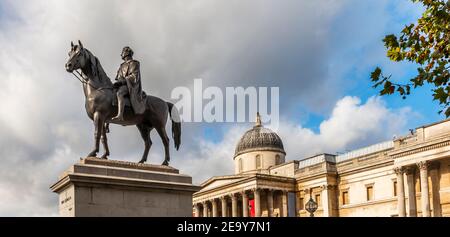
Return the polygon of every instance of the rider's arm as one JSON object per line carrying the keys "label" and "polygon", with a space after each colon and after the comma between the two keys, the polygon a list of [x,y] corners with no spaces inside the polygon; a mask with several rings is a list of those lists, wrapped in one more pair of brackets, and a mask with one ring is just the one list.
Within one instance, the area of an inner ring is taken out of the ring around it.
{"label": "rider's arm", "polygon": [[121,68],[123,67],[120,66],[117,72],[115,79],[117,81],[121,79],[122,78],[121,73]]}
{"label": "rider's arm", "polygon": [[130,73],[126,78],[127,80],[131,80],[135,83],[137,83],[140,78],[140,66],[138,61],[131,61],[129,67],[129,73]]}
{"label": "rider's arm", "polygon": [[118,69],[114,84],[115,87],[119,87],[123,85],[126,85],[126,81],[125,80],[121,74],[121,68],[123,67],[119,67],[119,69]]}

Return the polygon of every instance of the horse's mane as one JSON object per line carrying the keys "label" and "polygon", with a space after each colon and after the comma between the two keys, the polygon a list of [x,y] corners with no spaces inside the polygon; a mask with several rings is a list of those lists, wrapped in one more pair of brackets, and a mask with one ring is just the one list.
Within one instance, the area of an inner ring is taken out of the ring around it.
{"label": "horse's mane", "polygon": [[100,62],[96,56],[91,52],[87,49],[85,48],[86,51],[88,55],[88,58],[90,62],[92,69],[92,73],[94,73],[94,76],[98,76],[100,82],[105,83],[109,84],[107,85],[112,85],[112,83],[110,79],[105,72],[100,63]]}

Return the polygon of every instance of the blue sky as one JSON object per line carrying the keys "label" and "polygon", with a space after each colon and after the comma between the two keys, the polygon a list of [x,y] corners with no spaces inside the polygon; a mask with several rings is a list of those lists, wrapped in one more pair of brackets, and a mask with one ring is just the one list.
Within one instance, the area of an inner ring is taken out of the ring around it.
{"label": "blue sky", "polygon": [[[377,9],[378,1],[368,0],[366,1],[353,1],[347,6],[353,6],[344,9],[337,14],[330,26],[331,48],[330,57],[322,59],[329,71],[329,77],[340,82],[333,90],[333,97],[338,98],[348,95],[360,97],[362,101],[366,101],[371,97],[378,95],[379,89],[373,88],[369,76],[375,67],[381,66],[387,74],[391,74],[396,81],[405,82],[416,75],[416,66],[411,63],[401,63],[391,62],[385,55],[385,50],[382,40],[386,34],[398,34],[406,24],[416,22],[423,9],[421,5],[406,1],[396,0],[387,2],[382,9]],[[411,96],[404,99],[396,95],[382,96],[387,106],[392,109],[398,109],[404,107],[410,107],[416,114],[413,120],[409,121],[407,127],[412,128],[444,119],[444,115],[437,113],[440,109],[438,102],[432,100],[432,86],[426,85],[414,90]],[[318,111],[310,109],[301,102],[294,109],[288,111],[289,115],[283,115],[293,117],[295,121],[302,126],[319,133],[319,125],[330,116],[331,108],[327,107]],[[204,124],[203,129],[203,136],[216,142],[220,141],[226,129],[217,129],[216,125]],[[369,16],[379,14],[383,19]],[[370,13],[373,8],[377,12]]]}
{"label": "blue sky", "polygon": [[[0,5],[0,72],[2,109],[0,113],[0,155],[3,159],[0,168],[0,216],[37,215],[53,215],[57,213],[56,196],[47,189],[59,174],[89,151],[92,145],[92,123],[86,115],[80,83],[63,69],[71,41],[82,40],[85,47],[96,55],[109,76],[113,77],[121,61],[119,55],[123,46],[130,45],[141,64],[143,89],[148,93],[169,100],[172,89],[179,86],[192,88],[194,78],[202,78],[205,86],[216,86],[222,89],[227,86],[274,86],[280,88],[280,111],[281,125],[277,131],[284,143],[288,160],[301,159],[321,152],[334,153],[356,148],[391,139],[393,135],[408,134],[408,129],[444,119],[437,102],[433,102],[429,86],[417,89],[405,101],[398,96],[376,97],[379,91],[372,89],[369,74],[378,65],[401,82],[415,75],[415,65],[391,62],[386,58],[382,39],[384,35],[399,32],[405,24],[415,22],[423,9],[409,0],[246,0],[173,0],[129,1],[124,6],[123,1],[101,0],[95,1],[87,0],[73,1],[53,0],[45,1],[1,0]],[[232,158],[237,142],[244,132],[252,126],[254,117],[246,123],[183,123],[182,148],[177,152],[171,147],[173,166],[192,176],[195,183],[199,183],[212,176],[232,173]],[[109,138],[112,159],[139,161],[143,148],[142,142],[135,127],[112,126]],[[163,154],[160,138],[154,133],[149,163],[161,163]]]}
{"label": "blue sky", "polygon": [[[360,1],[356,4],[360,5],[364,10],[359,13],[355,13],[351,8],[341,13],[334,25],[337,30],[333,32],[333,36],[338,42],[335,44],[339,45],[341,41],[350,41],[356,47],[348,47],[342,51],[338,50],[334,57],[329,62],[330,65],[340,65],[345,58],[357,58],[356,62],[371,62],[365,64],[353,63],[347,66],[346,70],[339,76],[345,78],[341,93],[360,97],[363,101],[379,93],[379,89],[372,88],[372,84],[369,78],[370,74],[376,66],[381,66],[387,74],[392,74],[394,80],[404,82],[416,75],[417,70],[414,64],[408,63],[398,63],[389,61],[384,55],[385,50],[382,40],[385,34],[397,34],[402,30],[403,26],[417,21],[420,16],[422,8],[419,4],[414,4],[409,1],[389,1],[384,10],[389,19],[384,29],[377,31],[381,26],[377,27],[378,23],[374,21],[361,21],[361,15],[370,14],[370,8],[378,1]],[[418,120],[410,121],[411,128],[443,119],[445,117],[437,113],[440,109],[439,105],[436,101],[432,101],[432,86],[426,85],[424,87],[418,88],[405,100],[398,96],[392,95],[383,97],[389,108],[397,108],[408,106],[421,115]],[[327,118],[328,114],[310,113],[307,121],[303,122],[304,126],[312,128],[316,130],[323,119]],[[352,29],[348,29],[349,25],[341,22],[358,22],[369,23],[369,25],[355,23]],[[376,54],[376,58],[372,58],[368,60],[363,59],[367,57],[374,57]]]}

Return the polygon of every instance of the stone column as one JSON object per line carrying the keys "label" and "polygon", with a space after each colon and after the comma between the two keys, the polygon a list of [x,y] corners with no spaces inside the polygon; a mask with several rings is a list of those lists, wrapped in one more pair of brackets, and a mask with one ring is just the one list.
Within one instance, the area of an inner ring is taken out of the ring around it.
{"label": "stone column", "polygon": [[235,193],[231,195],[232,203],[232,217],[238,217],[238,208],[237,193],[236,195]]}
{"label": "stone column", "polygon": [[416,217],[417,215],[416,193],[415,188],[415,168],[413,167],[407,167],[406,170],[407,181],[408,191],[408,202],[409,216],[412,217]]}
{"label": "stone column", "polygon": [[300,214],[300,212],[303,207],[300,205],[301,191],[297,191],[295,194],[295,216],[297,217],[301,217]]}
{"label": "stone column", "polygon": [[331,210],[330,203],[331,205],[329,198],[329,189],[332,187],[329,185],[322,185],[321,187],[322,191],[321,193],[322,199],[323,217],[330,217],[332,212]]}
{"label": "stone column", "polygon": [[267,190],[266,194],[267,194],[268,216],[269,217],[273,217],[274,207],[274,205],[273,190],[269,189],[270,190]]}
{"label": "stone column", "polygon": [[282,190],[282,212],[281,216],[284,217],[288,217],[288,192],[286,190]]}
{"label": "stone column", "polygon": [[261,204],[260,195],[260,191],[261,190],[257,189],[252,190],[254,191],[254,197],[255,213],[255,217],[261,217]]}
{"label": "stone column", "polygon": [[200,211],[199,204],[197,203],[194,204],[195,212],[195,217],[200,217]]}
{"label": "stone column", "polygon": [[227,203],[226,196],[224,196],[220,198],[221,200],[222,218],[223,217],[227,217]]}
{"label": "stone column", "polygon": [[439,194],[440,188],[439,173],[440,163],[437,161],[430,163],[429,170],[430,168],[430,174],[432,189],[431,187],[432,193],[433,214],[433,217],[441,217],[442,215],[442,210],[441,206],[440,193]]}
{"label": "stone column", "polygon": [[429,197],[428,176],[428,167],[429,163],[426,161],[422,161],[417,163],[417,167],[418,166],[420,170],[421,190],[421,202],[422,216],[425,217],[430,217],[430,202]]}
{"label": "stone column", "polygon": [[405,217],[406,215],[405,197],[404,188],[404,181],[403,177],[404,171],[405,171],[403,167],[395,167],[394,170],[397,176],[397,202],[398,216],[401,217]]}
{"label": "stone column", "polygon": [[218,210],[217,203],[215,199],[213,199],[211,200],[212,206],[212,216],[214,217],[218,217]]}
{"label": "stone column", "polygon": [[208,205],[206,201],[204,202],[203,203],[203,217],[208,217]]}
{"label": "stone column", "polygon": [[248,205],[249,201],[248,196],[245,190],[241,193],[242,197],[242,203],[243,213],[243,217],[249,217],[249,207]]}

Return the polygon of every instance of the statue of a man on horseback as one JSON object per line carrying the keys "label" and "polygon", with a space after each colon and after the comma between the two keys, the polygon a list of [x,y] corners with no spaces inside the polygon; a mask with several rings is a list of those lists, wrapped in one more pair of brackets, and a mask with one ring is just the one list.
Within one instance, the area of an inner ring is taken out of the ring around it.
{"label": "statue of a man on horseback", "polygon": [[122,51],[121,56],[124,61],[120,66],[115,79],[114,87],[117,88],[118,112],[116,116],[111,120],[117,120],[124,121],[123,117],[125,104],[125,99],[127,96],[130,100],[131,105],[135,114],[143,114],[145,111],[145,100],[146,94],[142,90],[140,70],[140,65],[139,61],[133,59],[134,52],[130,47],[125,46]]}
{"label": "statue of a man on horseback", "polygon": [[[122,58],[125,62],[121,64],[114,85],[103,69],[98,58],[92,53],[79,41],[77,46],[71,42],[71,48],[68,54],[69,58],[65,65],[65,69],[76,77],[82,83],[83,91],[85,95],[85,107],[87,114],[94,124],[94,147],[87,157],[96,157],[99,151],[101,142],[104,148],[104,153],[101,158],[107,159],[110,153],[107,138],[107,128],[109,123],[118,124],[124,126],[136,126],[139,131],[144,144],[144,152],[139,162],[143,163],[147,161],[147,157],[152,144],[150,137],[150,132],[154,129],[157,131],[164,145],[164,160],[163,165],[168,165],[170,160],[169,142],[169,138],[166,131],[166,124],[169,117],[172,122],[172,136],[175,147],[178,151],[181,143],[181,120],[175,106],[171,103],[154,96],[147,95],[142,91],[141,78],[139,67],[139,62],[133,59],[133,52],[130,47],[125,47],[122,52]],[[128,96],[132,109],[125,106]]]}

